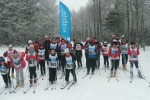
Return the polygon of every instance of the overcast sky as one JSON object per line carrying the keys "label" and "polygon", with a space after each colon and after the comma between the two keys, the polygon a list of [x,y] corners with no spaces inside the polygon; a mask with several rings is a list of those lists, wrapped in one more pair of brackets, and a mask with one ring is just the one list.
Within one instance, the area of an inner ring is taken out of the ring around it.
{"label": "overcast sky", "polygon": [[59,0],[61,1],[68,6],[69,9],[71,10],[75,9],[73,10],[78,11],[80,8],[81,7],[87,6],[86,5],[88,2],[88,0]]}

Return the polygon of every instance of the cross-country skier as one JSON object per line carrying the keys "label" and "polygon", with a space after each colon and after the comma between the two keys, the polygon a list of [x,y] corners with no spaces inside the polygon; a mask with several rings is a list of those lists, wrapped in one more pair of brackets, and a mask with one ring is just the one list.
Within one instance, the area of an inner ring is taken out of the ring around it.
{"label": "cross-country skier", "polygon": [[135,66],[138,72],[138,76],[141,78],[143,78],[143,77],[139,68],[138,62],[139,64],[138,57],[140,53],[138,48],[136,47],[135,42],[131,42],[131,46],[128,50],[129,59],[130,65],[130,77],[133,78],[133,66],[135,63]]}
{"label": "cross-country skier", "polygon": [[83,45],[78,38],[77,40],[76,38],[76,41],[73,48],[74,48],[77,59],[78,68],[82,68],[82,62],[81,57],[82,59],[82,53]]}
{"label": "cross-country skier", "polygon": [[11,87],[11,82],[9,74],[9,68],[5,62],[5,58],[1,56],[0,59],[0,72],[3,78],[5,84],[5,88]]}
{"label": "cross-country skier", "polygon": [[58,44],[56,40],[54,39],[56,38],[53,38],[50,44],[50,52],[53,48],[57,53],[58,51]]}
{"label": "cross-country skier", "polygon": [[88,49],[90,42],[90,38],[87,38],[85,43],[84,46],[85,52],[86,64],[86,68],[88,65]]}
{"label": "cross-country skier", "polygon": [[64,50],[67,48],[69,48],[69,46],[66,42],[64,38],[63,40],[62,38],[61,43],[59,46],[59,53],[58,51],[61,61],[60,60],[61,64],[61,68],[62,72],[61,78],[64,74],[65,63],[63,59],[64,59],[65,55]]}
{"label": "cross-country skier", "polygon": [[45,49],[43,44],[40,44],[38,51],[38,58],[40,66],[41,76],[44,76],[46,74],[45,65]]}
{"label": "cross-country skier", "polygon": [[57,77],[57,73],[58,61],[58,57],[56,52],[55,49],[51,49],[49,56],[48,63],[49,61],[48,67],[49,65],[49,81],[52,85],[55,81],[56,83]]}
{"label": "cross-country skier", "polygon": [[77,81],[75,70],[75,66],[76,56],[70,53],[69,49],[67,49],[69,48],[65,49],[65,55],[64,59],[65,67],[65,71],[66,75],[65,73],[65,79],[68,84],[69,80],[69,75],[71,71],[73,78],[73,83],[76,83]]}
{"label": "cross-country skier", "polygon": [[26,64],[25,59],[24,61],[25,53],[23,52],[19,52],[15,50],[13,52],[13,57],[12,61],[13,59],[13,63],[16,73],[16,87],[23,86],[24,86],[24,80],[23,69],[25,68]]}
{"label": "cross-country skier", "polygon": [[112,43],[112,45],[109,50],[109,54],[111,61],[111,68],[110,77],[116,77],[117,73],[117,69],[119,65],[120,53],[120,51],[117,46],[118,42],[115,40],[113,40]]}
{"label": "cross-country skier", "polygon": [[92,73],[93,75],[96,67],[96,62],[98,55],[98,49],[93,38],[92,40],[91,38],[89,46],[87,48],[87,59],[88,63],[87,68],[87,74],[91,73],[90,72],[90,69],[92,69]]}
{"label": "cross-country skier", "polygon": [[104,41],[102,48],[102,50],[101,50],[103,55],[104,61],[104,63],[105,69],[107,69],[105,68],[109,69],[109,47],[107,41]]}
{"label": "cross-country skier", "polygon": [[33,84],[33,80],[36,85],[37,78],[36,69],[37,64],[38,56],[34,49],[34,45],[32,43],[29,47],[29,50],[27,55],[26,56],[26,61],[28,61],[28,65],[30,74],[30,84],[32,87]]}
{"label": "cross-country skier", "polygon": [[99,68],[100,66],[100,52],[102,47],[99,41],[95,38],[92,40],[94,40],[97,50],[97,57],[96,64],[96,68]]}
{"label": "cross-country skier", "polygon": [[[49,55],[50,43],[49,37],[46,35],[45,38],[45,40],[43,44],[44,44],[45,52],[45,60],[48,61],[49,56],[47,55]],[[49,63],[47,63],[47,64],[48,64]]]}
{"label": "cross-country skier", "polygon": [[29,45],[34,43],[32,41],[32,40],[28,40],[28,43],[26,48],[25,49],[25,53],[27,54],[29,49]]}
{"label": "cross-country skier", "polygon": [[124,37],[121,41],[121,46],[120,47],[122,58],[122,69],[125,70],[126,70],[126,66],[128,59],[128,44],[125,38]]}
{"label": "cross-country skier", "polygon": [[[8,50],[4,53],[4,57],[7,57],[7,65],[9,69],[9,74],[12,78],[14,78],[14,67],[12,61],[13,48],[11,44],[8,46]],[[11,69],[12,69],[12,70]],[[11,71],[10,71],[11,70]],[[12,72],[11,72],[12,71]]]}

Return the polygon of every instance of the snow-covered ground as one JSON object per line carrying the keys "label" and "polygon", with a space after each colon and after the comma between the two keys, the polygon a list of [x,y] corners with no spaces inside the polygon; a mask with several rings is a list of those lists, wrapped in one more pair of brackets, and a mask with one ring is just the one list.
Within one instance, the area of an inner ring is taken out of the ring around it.
{"label": "snow-covered ground", "polygon": [[[16,93],[14,94],[9,94],[9,93],[5,95],[5,91],[2,95],[0,95],[1,100],[18,100],[16,99],[23,100],[72,100],[150,100],[150,88],[148,83],[144,80],[137,77],[137,72],[135,68],[134,69],[134,78],[133,83],[130,83],[130,77],[129,72],[126,73],[121,70],[118,70],[118,75],[119,83],[116,79],[112,78],[109,83],[108,80],[107,76],[109,75],[109,71],[105,72],[103,69],[103,64],[101,64],[101,70],[95,72],[94,76],[93,76],[90,80],[88,75],[85,79],[82,79],[82,77],[85,76],[86,72],[84,72],[85,68],[78,73],[77,77],[78,81],[76,85],[72,87],[71,87],[69,91],[67,88],[63,90],[59,88],[63,85],[62,84],[63,80],[58,79],[56,87],[58,88],[53,90],[49,89],[48,91],[43,90],[46,88],[47,84],[47,80],[48,76],[46,76],[44,80],[39,79],[39,84],[36,89],[36,93],[34,95],[33,93],[33,89],[30,90],[27,94],[23,94],[24,87]],[[146,53],[142,50],[140,50],[141,54],[139,57],[140,65],[143,71],[146,78],[146,79],[150,81],[150,62],[149,64],[150,58],[150,48],[146,48]],[[0,55],[2,55],[4,51],[8,50],[7,49],[6,47],[1,47],[0,50]],[[0,90],[4,85],[1,75],[0,78]],[[29,82],[28,74],[25,79],[26,83],[25,88],[27,87],[29,83]],[[14,48],[17,50],[22,51],[26,50],[23,48]],[[103,62],[103,57],[101,57],[101,62]],[[70,80],[72,79],[71,73],[70,75]],[[58,78],[61,77],[59,73]],[[129,69],[129,63],[128,65],[128,71]],[[25,68],[24,73],[24,75],[26,70]],[[38,77],[39,75],[41,73],[38,73]],[[15,81],[14,79],[14,83],[15,85]]]}

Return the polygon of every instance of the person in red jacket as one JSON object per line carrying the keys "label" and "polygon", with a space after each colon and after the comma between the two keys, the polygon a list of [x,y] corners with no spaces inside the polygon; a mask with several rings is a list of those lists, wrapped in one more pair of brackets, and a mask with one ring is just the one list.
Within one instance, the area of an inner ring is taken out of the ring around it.
{"label": "person in red jacket", "polygon": [[143,77],[139,68],[138,63],[138,55],[140,54],[139,49],[135,46],[135,42],[131,42],[131,46],[128,50],[129,59],[130,65],[130,77],[132,80],[133,76],[133,64],[135,64],[135,66],[138,72],[138,76],[141,78],[143,78]]}
{"label": "person in red jacket", "polygon": [[109,54],[111,61],[111,68],[110,77],[116,77],[117,71],[118,65],[119,67],[119,61],[120,57],[119,54],[120,56],[120,51],[117,47],[117,41],[115,40],[113,40],[112,45],[109,50]]}
{"label": "person in red jacket", "polygon": [[105,70],[107,69],[105,68],[109,69],[109,49],[107,41],[105,41],[102,47],[102,53],[104,58],[104,62]]}
{"label": "person in red jacket", "polygon": [[[14,77],[14,68],[12,60],[13,50],[13,46],[11,44],[8,46],[8,50],[5,52],[4,53],[4,57],[7,57],[7,65],[9,69],[9,74],[13,79]],[[11,68],[12,70],[10,73]],[[12,73],[11,74],[11,72],[12,72]]]}
{"label": "person in red jacket", "polygon": [[30,76],[30,84],[32,87],[32,81],[33,83],[33,80],[36,85],[37,78],[36,69],[38,58],[38,56],[34,49],[34,45],[32,43],[29,47],[29,50],[27,55],[26,56],[26,61],[28,61],[28,64]]}
{"label": "person in red jacket", "polygon": [[24,59],[25,53],[23,52],[19,52],[15,50],[13,52],[13,61],[12,59],[13,63],[16,73],[16,87],[20,87],[18,86],[23,87],[24,85],[24,78],[23,69],[25,68],[26,64],[25,60]]}

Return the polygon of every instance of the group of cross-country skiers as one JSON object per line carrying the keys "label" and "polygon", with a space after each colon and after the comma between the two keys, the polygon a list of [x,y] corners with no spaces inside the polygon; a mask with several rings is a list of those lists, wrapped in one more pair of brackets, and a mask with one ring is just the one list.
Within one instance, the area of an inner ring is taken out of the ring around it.
{"label": "group of cross-country skiers", "polygon": [[[36,84],[38,79],[37,74],[37,70],[40,70],[40,73],[41,77],[46,75],[47,73],[49,76],[49,83],[52,84],[56,83],[57,79],[57,70],[61,71],[62,78],[65,78],[66,83],[70,82],[69,81],[69,75],[71,71],[71,73],[73,77],[73,81],[74,85],[77,82],[76,71],[83,68],[84,65],[87,69],[87,75],[90,74],[94,74],[94,73],[96,69],[98,70],[102,64],[100,64],[101,57],[99,56],[103,55],[104,61],[104,66],[105,70],[110,70],[110,77],[117,77],[117,70],[119,67],[120,62],[122,62],[122,70],[126,71],[127,70],[127,66],[126,66],[129,59],[130,65],[130,77],[133,78],[133,66],[135,65],[136,68],[138,72],[138,76],[141,78],[143,77],[139,68],[138,59],[139,54],[140,54],[139,50],[136,46],[135,42],[128,43],[125,37],[123,35],[121,38],[117,35],[113,36],[111,41],[110,43],[106,42],[108,41],[100,42],[95,38],[88,38],[87,37],[86,42],[82,42],[78,39],[74,39],[72,43],[64,39],[59,37],[55,38],[50,38],[50,37],[46,35],[45,37],[45,41],[42,43],[39,42],[38,37],[34,42],[31,40],[29,40],[26,48],[25,52],[15,50],[12,45],[8,45],[8,49],[6,52],[5,51],[3,56],[0,56],[0,72],[3,78],[5,84],[5,88],[7,88],[11,86],[11,77],[16,79],[16,87],[22,87],[26,84],[24,83],[25,79],[25,76],[23,70],[27,67],[29,74],[30,79],[29,81],[31,86],[34,84]],[[86,61],[85,65],[82,60],[83,57],[85,57]],[[17,76],[14,76],[14,68],[15,70],[15,75]]]}

